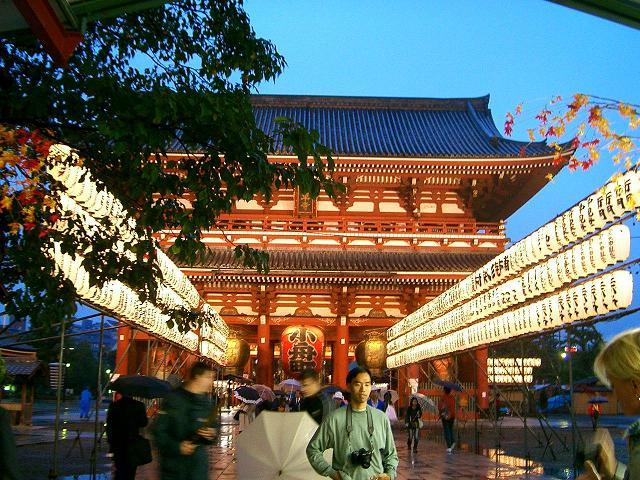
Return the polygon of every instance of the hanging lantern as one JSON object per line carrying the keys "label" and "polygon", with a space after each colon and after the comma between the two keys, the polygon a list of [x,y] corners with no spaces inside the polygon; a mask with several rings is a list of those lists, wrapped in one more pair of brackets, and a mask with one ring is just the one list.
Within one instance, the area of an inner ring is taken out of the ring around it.
{"label": "hanging lantern", "polygon": [[227,342],[226,355],[227,360],[225,370],[225,374],[231,374],[241,376],[243,371],[250,356],[250,346],[248,342],[243,339],[235,338],[229,338]]}
{"label": "hanging lantern", "polygon": [[293,378],[300,378],[301,374],[307,369],[311,369],[319,373],[322,367],[325,338],[323,333],[319,328],[310,326],[290,326],[283,331],[281,337],[281,356],[283,368],[288,377]]}
{"label": "hanging lantern", "polygon": [[359,365],[365,366],[370,369],[374,377],[378,377],[382,375],[382,371],[385,367],[386,361],[386,347],[387,341],[381,337],[370,337],[370,338],[358,344],[355,353],[356,359]]}

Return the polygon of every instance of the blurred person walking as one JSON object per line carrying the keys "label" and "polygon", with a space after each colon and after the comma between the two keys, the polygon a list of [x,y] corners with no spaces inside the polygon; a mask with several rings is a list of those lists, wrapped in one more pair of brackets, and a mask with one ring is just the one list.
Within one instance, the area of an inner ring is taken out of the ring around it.
{"label": "blurred person walking", "polygon": [[213,410],[213,406],[207,397],[213,385],[214,373],[210,366],[202,362],[195,362],[191,368],[188,380],[185,384],[168,395],[163,402],[153,429],[160,460],[160,480],[206,480],[208,476],[208,453],[205,446],[213,443],[215,431],[209,423]]}
{"label": "blurred person walking", "polygon": [[314,370],[309,369],[302,372],[301,387],[303,398],[300,405],[300,411],[306,411],[318,424],[322,423],[323,418],[327,416],[334,408],[333,402],[321,391],[321,385],[318,373]]}

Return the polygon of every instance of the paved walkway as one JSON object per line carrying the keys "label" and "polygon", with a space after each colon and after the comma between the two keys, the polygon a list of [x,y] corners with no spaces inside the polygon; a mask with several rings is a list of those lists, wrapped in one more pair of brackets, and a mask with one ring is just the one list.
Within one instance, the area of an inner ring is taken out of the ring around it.
{"label": "paved walkway", "polygon": [[[542,466],[538,464],[530,465],[529,476],[525,476],[524,459],[504,456],[494,451],[486,453],[494,458],[461,451],[448,455],[444,446],[430,441],[422,440],[419,444],[419,453],[413,453],[408,450],[404,431],[395,432],[397,449],[399,457],[398,480],[447,480],[452,479],[475,480],[501,479],[518,480],[547,480],[553,478],[542,475]],[[252,480],[250,479],[238,479],[236,475],[236,441],[238,428],[228,415],[224,415],[218,444],[211,448],[211,459],[209,480]],[[156,466],[152,464],[139,469],[138,480],[157,480]]]}
{"label": "paved walkway", "polygon": [[[502,478],[512,480],[549,480],[553,477],[543,475],[543,465],[530,462],[527,466],[523,458],[506,456],[500,450],[484,450],[484,456],[458,450],[453,454],[447,454],[445,446],[431,440],[421,439],[418,453],[410,452],[406,444],[406,435],[404,431],[398,430],[394,432],[399,457],[398,480],[443,479],[482,480]],[[209,480],[252,480],[238,478],[236,474],[236,442],[238,435],[238,427],[228,412],[223,412],[221,431],[217,444],[210,448],[210,471]],[[26,445],[52,442],[53,434],[50,428],[36,427],[30,430],[30,434],[17,435],[19,444]],[[156,461],[139,469],[137,480],[159,480]],[[98,480],[110,480],[109,466],[110,460],[102,453],[98,461],[100,474]],[[77,433],[67,431],[61,436],[73,439]],[[67,479],[90,479],[86,474],[75,477],[60,477]],[[80,436],[86,441],[93,435],[83,431]],[[68,412],[69,417],[73,418],[75,413]]]}

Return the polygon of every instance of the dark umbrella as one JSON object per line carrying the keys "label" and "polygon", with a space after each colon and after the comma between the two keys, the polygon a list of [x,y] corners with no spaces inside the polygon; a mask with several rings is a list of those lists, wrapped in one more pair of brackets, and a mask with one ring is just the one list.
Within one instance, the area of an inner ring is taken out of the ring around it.
{"label": "dark umbrella", "polygon": [[441,380],[438,380],[434,382],[434,383],[443,387],[448,387],[449,389],[461,392],[463,391],[462,387],[458,384],[453,382]]}
{"label": "dark umbrella", "polygon": [[138,375],[132,375],[130,376],[120,376],[115,381],[110,384],[109,388],[125,395],[136,397],[149,398],[161,398],[167,395],[172,390],[171,383],[154,377]]}
{"label": "dark umbrella", "polygon": [[593,404],[595,404],[608,403],[608,399],[606,397],[600,396],[595,396],[589,400],[588,403]]}
{"label": "dark umbrella", "polygon": [[245,403],[257,404],[262,400],[258,391],[250,387],[246,386],[240,386],[235,389],[234,396],[242,402]]}

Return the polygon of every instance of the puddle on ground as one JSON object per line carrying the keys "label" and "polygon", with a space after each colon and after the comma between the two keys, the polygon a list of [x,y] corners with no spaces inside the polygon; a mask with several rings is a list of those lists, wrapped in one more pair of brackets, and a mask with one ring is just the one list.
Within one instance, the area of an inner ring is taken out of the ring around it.
{"label": "puddle on ground", "polygon": [[[488,473],[491,477],[498,478],[513,478],[514,475],[524,476],[528,475],[541,476],[546,479],[551,480],[570,480],[574,479],[574,472],[572,468],[564,467],[551,466],[521,457],[505,454],[504,450],[492,448],[481,448],[479,454],[488,458],[502,465],[491,468]],[[467,452],[473,452],[473,445],[465,444],[461,444],[460,449]]]}

